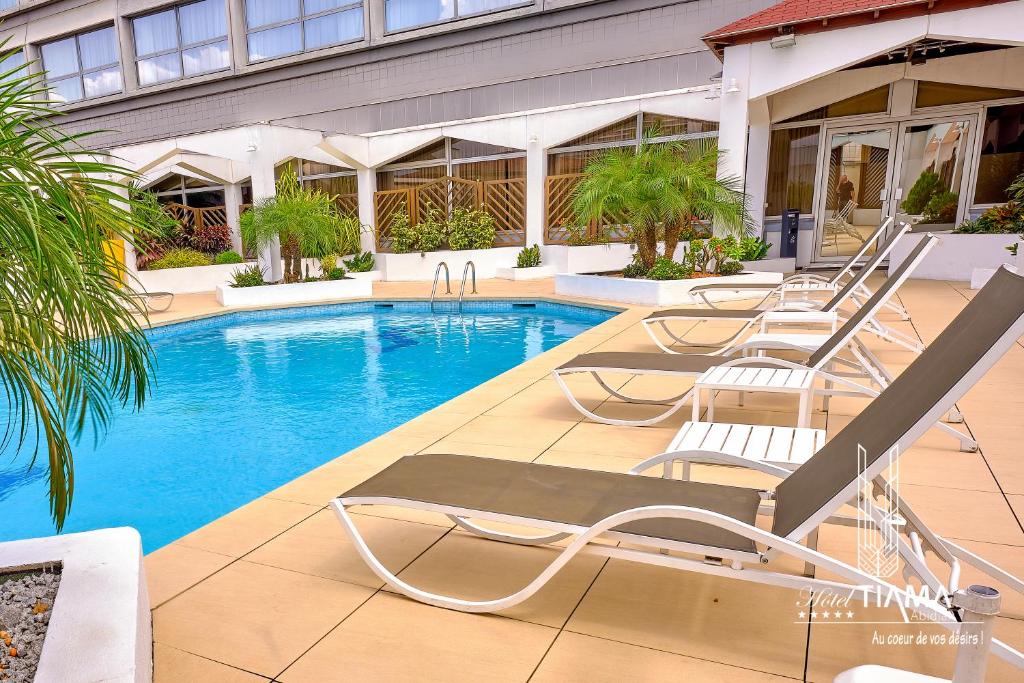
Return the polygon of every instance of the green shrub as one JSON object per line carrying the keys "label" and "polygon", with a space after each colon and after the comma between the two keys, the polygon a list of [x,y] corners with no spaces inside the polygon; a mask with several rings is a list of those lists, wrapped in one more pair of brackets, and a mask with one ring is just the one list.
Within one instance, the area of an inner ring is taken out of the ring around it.
{"label": "green shrub", "polygon": [[333,281],[338,280],[345,279],[346,274],[346,270],[340,267],[336,267],[329,270],[326,275],[325,279]]}
{"label": "green shrub", "polygon": [[1024,204],[1012,201],[1006,204],[989,208],[978,218],[972,221],[965,221],[953,231],[959,233],[1000,234],[1024,233]]}
{"label": "green shrub", "polygon": [[629,264],[623,269],[622,274],[623,278],[631,279],[644,278],[648,276],[648,271],[640,261],[634,258],[634,261]]}
{"label": "green shrub", "polygon": [[517,268],[528,268],[541,266],[541,253],[539,245],[535,245],[525,248],[517,255]]}
{"label": "green shrub", "polygon": [[654,265],[646,275],[647,278],[654,280],[676,280],[690,278],[693,274],[693,270],[687,266],[673,261],[664,257],[658,257]]}
{"label": "green shrub", "polygon": [[755,261],[763,259],[766,257],[770,247],[769,243],[757,237],[744,237],[740,240],[739,247],[739,255],[736,260],[743,261]]}
{"label": "green shrub", "polygon": [[264,285],[263,275],[259,266],[255,264],[233,272],[231,284],[232,287],[240,288],[260,286]]}
{"label": "green shrub", "polygon": [[368,251],[357,254],[350,259],[343,260],[345,267],[351,272],[368,272],[373,270],[375,263],[374,254]]}
{"label": "green shrub", "polygon": [[435,251],[441,248],[445,242],[446,232],[445,216],[439,209],[428,210],[426,219],[420,221],[413,229],[416,236],[415,251],[426,252]]}
{"label": "green shrub", "polygon": [[906,214],[919,215],[923,213],[926,206],[933,196],[942,191],[940,176],[933,172],[925,171],[920,175],[911,188],[901,207]]}
{"label": "green shrub", "polygon": [[214,263],[218,265],[235,264],[244,262],[244,259],[236,252],[232,250],[219,252],[214,258]]}
{"label": "green shrub", "polygon": [[417,242],[417,234],[410,222],[409,216],[405,211],[393,213],[389,226],[388,234],[390,235],[392,242],[391,248],[394,253],[407,253],[411,252],[416,248]]}
{"label": "green shrub", "polygon": [[459,207],[455,209],[444,227],[449,247],[454,250],[477,249],[487,249],[493,246],[496,230],[496,222],[491,215],[481,210],[471,210]]}
{"label": "green shrub", "polygon": [[212,265],[212,261],[207,255],[192,249],[171,249],[164,254],[161,258],[149,264],[148,270],[155,270]]}
{"label": "green shrub", "polygon": [[924,208],[922,223],[930,224],[933,223],[955,223],[959,202],[959,198],[958,194],[948,191],[941,191],[932,196]]}
{"label": "green shrub", "polygon": [[743,264],[738,261],[728,261],[720,265],[719,268],[718,273],[723,276],[736,275],[743,271]]}

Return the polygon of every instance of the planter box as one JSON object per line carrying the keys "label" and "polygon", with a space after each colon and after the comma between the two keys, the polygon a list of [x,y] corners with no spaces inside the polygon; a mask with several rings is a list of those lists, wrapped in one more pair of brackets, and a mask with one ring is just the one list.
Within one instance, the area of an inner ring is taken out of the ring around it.
{"label": "planter box", "polygon": [[[941,233],[939,241],[926,256],[911,277],[919,279],[931,279],[961,281],[970,281],[975,268],[994,270],[1004,263],[1013,263],[1013,258],[1006,248],[1022,238],[1017,234],[963,234]],[[889,271],[895,269],[902,263],[924,235],[920,234],[908,234],[898,241],[891,253],[889,261]]]}
{"label": "planter box", "polygon": [[382,279],[386,281],[432,281],[439,263],[445,262],[450,270],[451,280],[460,279],[468,261],[474,261],[477,279],[488,279],[496,277],[498,267],[512,268],[515,264],[522,247],[497,247],[490,249],[450,251],[420,252],[402,254],[380,253],[375,255],[377,267],[382,273]]}
{"label": "planter box", "polygon": [[545,266],[521,268],[517,267],[509,268],[498,268],[496,275],[498,278],[516,281],[534,280],[554,277],[556,269],[552,266]]}
{"label": "planter box", "polygon": [[230,282],[235,271],[249,266],[251,263],[216,265],[144,271],[138,271],[138,285],[146,291],[152,292],[191,293],[213,291],[220,285]]}
{"label": "planter box", "polygon": [[[774,286],[782,282],[782,273],[766,272],[762,273],[745,273],[724,277],[661,281],[575,274],[560,274],[556,276],[555,293],[594,299],[651,306],[690,305],[700,303],[700,299],[693,298],[689,292],[692,287],[701,284],[734,284],[750,286]],[[708,296],[716,300],[750,298],[752,293],[717,292]]]}
{"label": "planter box", "polygon": [[[620,271],[633,260],[633,252],[627,243],[610,243],[606,244],[579,246],[549,245],[543,247],[544,261],[552,265],[557,273],[596,273]],[[688,242],[680,242],[674,253],[674,260],[682,260],[688,246]],[[663,250],[663,244],[658,243],[659,255]]]}
{"label": "planter box", "polygon": [[382,278],[382,273],[378,270],[372,270],[374,271],[358,272],[346,272],[346,278],[371,281],[380,281]]}
{"label": "planter box", "polygon": [[745,272],[766,272],[793,273],[796,269],[796,257],[791,258],[767,258],[756,261],[742,261]]}
{"label": "planter box", "polygon": [[229,285],[221,285],[217,287],[217,301],[226,307],[243,306],[267,306],[289,304],[323,302],[343,299],[372,297],[372,280],[366,279],[347,278],[342,280],[283,284],[241,288],[236,288]]}
{"label": "planter box", "polygon": [[0,568],[28,569],[58,562],[61,566],[61,579],[48,626],[35,678],[36,682],[91,683],[98,681],[144,683],[152,681],[152,630],[150,608],[142,558],[141,540],[137,531],[130,528],[117,528],[0,543]]}

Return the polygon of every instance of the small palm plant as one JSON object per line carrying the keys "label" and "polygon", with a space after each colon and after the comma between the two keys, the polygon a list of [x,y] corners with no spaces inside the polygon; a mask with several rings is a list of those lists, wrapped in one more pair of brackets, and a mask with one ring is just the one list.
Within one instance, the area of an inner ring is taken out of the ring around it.
{"label": "small palm plant", "polygon": [[31,468],[42,454],[48,467],[50,510],[58,530],[64,525],[74,494],[73,442],[91,425],[99,438],[110,422],[117,405],[141,408],[148,393],[151,350],[134,314],[142,313],[123,283],[127,272],[110,245],[120,239],[139,247],[138,235],[146,230],[144,222],[121,203],[131,188],[114,178],[134,177],[126,169],[101,161],[103,153],[85,148],[83,135],[66,135],[48,121],[59,112],[45,99],[48,92],[40,75],[28,75],[20,67],[0,75],[0,341],[0,383],[8,420],[0,444],[0,454],[29,453]]}
{"label": "small palm plant", "polygon": [[631,240],[636,244],[638,260],[648,269],[656,263],[659,232],[664,235],[666,257],[672,259],[681,231],[691,230],[697,221],[710,221],[721,231],[737,235],[746,234],[751,227],[739,179],[717,177],[719,154],[714,140],[704,139],[652,143],[650,130],[638,148],[617,148],[603,154],[586,165],[583,178],[576,187],[573,199],[573,210],[581,222],[595,221],[606,215],[626,215],[631,225]]}
{"label": "small palm plant", "polygon": [[302,279],[301,261],[303,257],[322,259],[330,255],[342,255],[358,252],[361,227],[357,219],[340,216],[333,198],[318,189],[302,187],[293,171],[287,169],[276,182],[276,196],[258,202],[253,208],[242,215],[240,222],[243,242],[262,248],[279,238],[282,257],[285,265],[285,282],[294,282]]}

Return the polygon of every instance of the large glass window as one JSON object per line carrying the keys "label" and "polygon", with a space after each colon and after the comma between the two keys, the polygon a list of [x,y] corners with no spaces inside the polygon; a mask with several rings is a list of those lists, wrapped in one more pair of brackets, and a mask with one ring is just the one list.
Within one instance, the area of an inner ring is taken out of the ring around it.
{"label": "large glass window", "polygon": [[974,200],[975,204],[990,204],[1007,202],[1006,189],[1018,175],[1024,172],[1024,103],[988,108],[982,133],[981,149]]}
{"label": "large glass window", "polygon": [[285,170],[292,170],[303,187],[319,190],[332,197],[341,215],[358,215],[357,181],[356,170],[336,165],[299,159],[293,159],[275,167],[275,177],[279,179]]}
{"label": "large glass window", "polygon": [[853,96],[787,119],[783,123],[790,122],[807,121],[867,114],[888,112],[889,104],[889,86],[885,85]]}
{"label": "large glass window", "polygon": [[15,8],[18,4],[18,0],[0,0],[0,12]]}
{"label": "large glass window", "polygon": [[201,0],[196,2],[175,7],[159,12],[135,18],[132,22],[140,84],[145,86],[221,70],[230,67],[230,54],[227,36],[227,19],[224,0]]}
{"label": "large glass window", "polygon": [[24,76],[27,72],[25,68],[26,61],[23,50],[16,51],[7,53],[0,61],[0,82],[3,82]]}
{"label": "large glass window", "polygon": [[768,216],[777,216],[787,209],[799,209],[802,214],[810,214],[812,210],[820,130],[820,126],[774,129],[771,134],[766,198],[767,204],[766,211]]}
{"label": "large glass window", "polygon": [[220,185],[210,185],[208,180],[178,175],[171,175],[147,189],[156,195],[159,203],[164,204],[177,204],[195,208],[206,208],[223,207],[225,203],[224,187]]}
{"label": "large glass window", "polygon": [[51,90],[51,98],[61,102],[71,102],[121,92],[122,82],[119,62],[117,39],[114,28],[110,26],[41,45],[42,66],[46,73],[47,83]]}
{"label": "large glass window", "polygon": [[915,107],[919,108],[1020,97],[1024,96],[1023,91],[997,88],[972,86],[924,81],[920,81],[917,85],[915,100]]}
{"label": "large glass window", "polygon": [[341,0],[245,0],[246,14],[248,51],[250,63],[358,40],[363,37],[363,1]]}
{"label": "large glass window", "polygon": [[385,21],[386,31],[395,31],[433,24],[464,17],[491,12],[528,4],[532,4],[532,0],[385,0]]}

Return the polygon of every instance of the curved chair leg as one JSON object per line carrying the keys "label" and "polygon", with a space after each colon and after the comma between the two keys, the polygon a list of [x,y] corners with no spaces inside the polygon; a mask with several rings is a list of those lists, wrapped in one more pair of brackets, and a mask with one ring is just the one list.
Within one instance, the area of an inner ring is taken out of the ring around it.
{"label": "curved chair leg", "polygon": [[663,405],[671,401],[665,411],[651,418],[639,420],[625,420],[606,417],[599,415],[583,406],[576,398],[559,373],[555,371],[554,378],[571,404],[584,416],[596,422],[620,426],[648,426],[663,421],[677,412],[683,407],[692,394],[692,388],[674,399],[663,401],[653,401],[645,399],[634,399],[609,388],[607,384],[600,380],[600,384],[613,395],[626,401],[633,403]]}
{"label": "curved chair leg", "polygon": [[553,543],[568,537],[570,533],[558,533],[541,536],[526,536],[503,533],[483,528],[464,518],[454,515],[446,515],[449,519],[461,528],[474,534],[492,540],[523,545],[541,545]]}
{"label": "curved chair leg", "polygon": [[[719,340],[698,343],[688,341],[685,337],[677,335],[671,331],[665,319],[656,319],[650,321],[646,320],[642,321],[643,327],[655,344],[664,352],[676,354],[680,352],[665,345],[653,330],[654,323],[658,324],[666,335],[675,343],[687,348],[713,348],[726,346],[735,340],[752,326],[750,322],[746,323],[736,332],[730,336]],[[693,320],[698,324],[704,320]]]}

